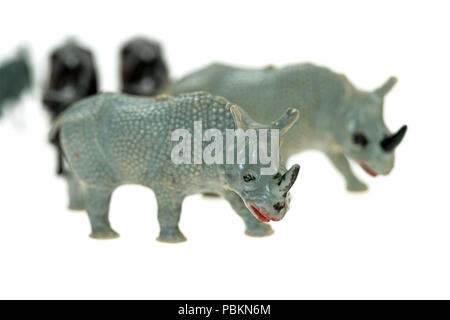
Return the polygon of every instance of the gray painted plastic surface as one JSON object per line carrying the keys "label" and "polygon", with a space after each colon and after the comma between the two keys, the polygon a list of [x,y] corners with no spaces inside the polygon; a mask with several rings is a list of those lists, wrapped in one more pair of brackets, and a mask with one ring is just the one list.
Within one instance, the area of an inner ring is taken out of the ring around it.
{"label": "gray painted plastic surface", "polygon": [[[51,132],[51,137],[59,133],[62,148],[72,170],[70,189],[71,204],[79,208],[86,208],[90,219],[93,238],[115,238],[118,234],[111,228],[108,217],[109,207],[112,193],[119,185],[136,184],[147,186],[153,190],[157,198],[160,233],[158,240],[166,242],[179,242],[186,239],[178,227],[183,199],[188,195],[205,192],[214,192],[222,195],[245,222],[247,234],[253,236],[265,236],[272,233],[271,226],[263,222],[282,219],[289,207],[290,197],[288,191],[297,177],[299,166],[295,165],[288,171],[282,166],[276,175],[259,175],[259,164],[176,164],[171,161],[172,146],[171,133],[176,129],[185,128],[193,132],[194,121],[203,121],[203,130],[217,127],[223,134],[226,129],[245,128],[279,128],[282,135],[298,120],[298,111],[292,109],[271,126],[254,122],[243,110],[224,99],[203,93],[195,93],[171,97],[166,96],[157,98],[136,97],[122,94],[105,93],[79,101],[57,119]],[[246,183],[243,178],[250,173],[256,178]]]}
{"label": "gray painted plastic surface", "polygon": [[278,68],[270,67],[263,69],[244,69],[218,64],[213,64],[190,74],[173,84],[170,89],[169,93],[182,93],[202,90],[223,97],[241,106],[257,121],[265,123],[278,116],[288,107],[300,110],[301,117],[288,134],[281,148],[282,157],[285,162],[290,156],[304,150],[313,149],[319,150],[326,154],[339,172],[344,176],[348,191],[364,191],[368,187],[356,177],[352,171],[348,159],[352,159],[362,166],[371,175],[388,174],[394,166],[394,149],[401,141],[406,131],[406,125],[393,135],[386,126],[383,117],[383,99],[397,81],[394,77],[389,78],[382,86],[371,92],[361,91],[354,87],[344,75],[335,73],[329,69],[311,64],[299,64]]}

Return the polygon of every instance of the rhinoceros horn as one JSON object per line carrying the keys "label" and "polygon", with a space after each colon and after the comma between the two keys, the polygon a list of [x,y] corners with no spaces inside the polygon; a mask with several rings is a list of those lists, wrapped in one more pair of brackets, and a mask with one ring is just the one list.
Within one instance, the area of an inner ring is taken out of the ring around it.
{"label": "rhinoceros horn", "polygon": [[381,146],[384,151],[389,152],[393,151],[400,143],[404,137],[405,134],[407,130],[407,125],[403,125],[396,133],[392,135],[387,137],[381,141]]}
{"label": "rhinoceros horn", "polygon": [[298,175],[300,169],[299,165],[295,164],[282,176],[281,177],[278,183],[280,192],[284,194],[288,192],[295,182]]}

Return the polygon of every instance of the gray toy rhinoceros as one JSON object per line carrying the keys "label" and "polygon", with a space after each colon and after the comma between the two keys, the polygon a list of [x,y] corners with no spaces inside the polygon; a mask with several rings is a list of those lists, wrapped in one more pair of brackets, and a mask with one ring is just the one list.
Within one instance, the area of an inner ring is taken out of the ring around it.
{"label": "gray toy rhinoceros", "polygon": [[364,191],[368,187],[356,177],[350,167],[348,158],[355,160],[371,175],[388,174],[394,166],[394,150],[404,137],[407,127],[404,126],[394,134],[390,133],[383,120],[383,99],[397,81],[393,76],[384,84],[372,92],[367,92],[356,89],[344,75],[335,73],[328,69],[310,64],[291,65],[279,69],[271,67],[255,70],[236,68],[220,64],[214,64],[187,76],[172,85],[169,92],[176,93],[203,91],[222,96],[230,101],[243,107],[255,120],[263,123],[282,112],[285,107],[298,108],[302,114],[301,119],[287,135],[280,151],[284,162],[290,156],[306,149],[316,149],[324,152],[345,178],[348,191]]}
{"label": "gray toy rhinoceros", "polygon": [[[241,109],[222,98],[203,93],[193,93],[175,97],[163,96],[155,98],[137,97],[120,94],[106,93],[87,98],[76,103],[56,120],[50,136],[54,136],[59,132],[62,149],[77,179],[84,188],[85,204],[91,224],[93,238],[114,238],[119,235],[110,227],[108,215],[110,199],[114,189],[123,184],[140,184],[153,189],[157,200],[160,229],[158,240],[165,242],[179,242],[185,239],[178,226],[183,199],[188,195],[204,192],[215,192],[223,195],[246,224],[246,234],[253,236],[264,236],[272,233],[271,227],[263,222],[280,220],[288,210],[290,199],[289,191],[297,177],[299,166],[295,165],[288,171],[281,167],[272,175],[259,174],[263,165],[255,164],[193,164],[177,164],[172,161],[173,143],[171,135],[176,129],[185,128],[192,130],[194,121],[202,121],[203,129],[216,128],[224,136],[226,129],[277,128],[281,138],[298,118],[298,110],[288,109],[284,116],[268,127],[252,121]],[[77,201],[83,201],[82,188],[75,188],[70,195]]]}

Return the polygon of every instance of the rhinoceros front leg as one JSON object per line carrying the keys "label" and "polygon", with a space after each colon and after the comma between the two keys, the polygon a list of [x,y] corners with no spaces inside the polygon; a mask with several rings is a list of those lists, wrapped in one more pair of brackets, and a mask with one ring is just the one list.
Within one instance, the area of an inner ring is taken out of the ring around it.
{"label": "rhinoceros front leg", "polygon": [[225,198],[236,212],[243,220],[246,226],[245,232],[248,236],[257,237],[262,237],[271,235],[274,232],[270,225],[265,223],[261,222],[254,217],[245,205],[241,198],[235,193],[231,191],[225,191],[224,196]]}
{"label": "rhinoceros front leg", "polygon": [[86,189],[86,207],[88,215],[90,220],[92,231],[90,237],[97,239],[111,239],[119,237],[119,234],[112,229],[110,225],[109,218],[109,210],[110,202],[113,190],[107,190],[89,186]]}
{"label": "rhinoceros front leg", "polygon": [[181,232],[178,225],[180,218],[182,206],[182,202],[184,198],[180,193],[169,189],[164,188],[164,189],[155,192],[158,208],[158,220],[160,227],[160,233],[157,240],[161,242],[176,243],[186,241],[185,236]]}
{"label": "rhinoceros front leg", "polygon": [[359,180],[352,171],[349,162],[343,153],[337,152],[328,152],[327,155],[330,160],[335,167],[344,177],[346,181],[347,190],[351,191],[356,192],[366,191],[368,188],[365,183]]}

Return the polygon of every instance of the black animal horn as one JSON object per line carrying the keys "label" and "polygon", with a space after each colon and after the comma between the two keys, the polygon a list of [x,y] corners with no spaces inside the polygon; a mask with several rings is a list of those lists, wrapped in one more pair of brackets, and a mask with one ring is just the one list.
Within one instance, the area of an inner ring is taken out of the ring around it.
{"label": "black animal horn", "polygon": [[295,164],[282,176],[281,177],[278,184],[280,187],[280,191],[283,193],[287,193],[293,185],[297,178],[300,169],[300,165]]}
{"label": "black animal horn", "polygon": [[400,128],[398,132],[382,140],[381,145],[382,149],[387,152],[393,151],[401,142],[404,137],[407,130],[407,126],[405,125]]}

